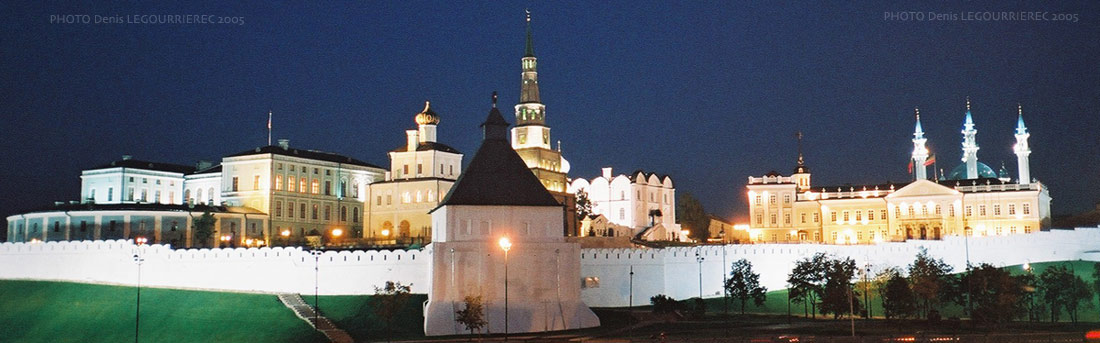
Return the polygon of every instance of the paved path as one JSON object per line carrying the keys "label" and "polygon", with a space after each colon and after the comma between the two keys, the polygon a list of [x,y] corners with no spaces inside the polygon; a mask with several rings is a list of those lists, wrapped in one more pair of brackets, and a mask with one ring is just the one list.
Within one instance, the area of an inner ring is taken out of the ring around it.
{"label": "paved path", "polygon": [[325,335],[331,342],[344,343],[354,343],[353,338],[343,330],[338,328],[327,318],[316,314],[313,307],[305,303],[299,294],[279,294],[278,298],[285,306],[289,308],[300,318]]}

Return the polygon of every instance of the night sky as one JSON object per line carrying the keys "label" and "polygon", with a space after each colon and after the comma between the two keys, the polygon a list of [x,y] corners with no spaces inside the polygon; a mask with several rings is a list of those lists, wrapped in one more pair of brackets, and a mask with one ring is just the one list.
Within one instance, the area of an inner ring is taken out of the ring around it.
{"label": "night sky", "polygon": [[[467,164],[478,146],[492,91],[498,91],[507,114],[518,99],[524,40],[524,8],[531,8],[542,98],[555,141],[560,140],[573,177],[595,177],[607,165],[622,173],[642,169],[672,176],[678,192],[696,194],[708,211],[730,219],[744,217],[746,177],[775,170],[788,175],[796,164],[795,131],[804,131],[804,152],[815,186],[909,181],[906,165],[912,148],[913,108],[919,107],[932,152],[946,171],[958,164],[966,95],[971,97],[981,160],[997,170],[1003,161],[1014,178],[1017,164],[1011,149],[1018,102],[1031,132],[1031,175],[1050,186],[1054,214],[1083,212],[1100,200],[1100,3],[1092,1],[1002,3],[973,1],[857,5],[828,2],[808,4],[640,1],[586,2],[445,2],[391,1],[267,4],[263,7],[208,4],[43,5],[36,2],[1,3],[0,40],[0,134],[5,168],[0,169],[0,216],[79,198],[79,171],[130,155],[136,159],[186,164],[213,159],[266,144],[268,110],[274,111],[274,138],[289,138],[293,147],[330,151],[388,167],[387,151],[401,145],[425,99],[442,116],[438,140],[464,152]],[[245,24],[50,24],[50,15],[118,16],[154,14],[242,17]],[[928,12],[958,14],[1029,10],[1077,16],[1078,21],[930,21]],[[886,12],[922,11],[924,20],[885,20]]]}

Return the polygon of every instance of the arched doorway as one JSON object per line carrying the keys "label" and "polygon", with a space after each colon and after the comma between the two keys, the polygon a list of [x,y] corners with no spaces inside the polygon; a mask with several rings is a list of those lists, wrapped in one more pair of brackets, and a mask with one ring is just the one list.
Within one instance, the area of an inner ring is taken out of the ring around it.
{"label": "arched doorway", "polygon": [[383,239],[387,239],[391,238],[394,233],[393,230],[393,225],[390,221],[385,221],[382,225],[380,234]]}
{"label": "arched doorway", "polygon": [[937,226],[933,230],[933,239],[938,240],[942,239],[941,238],[941,228]]}
{"label": "arched doorway", "polygon": [[401,239],[407,239],[411,236],[411,232],[410,223],[406,220],[402,220],[399,225],[398,236]]}
{"label": "arched doorway", "polygon": [[927,239],[927,231],[925,226],[923,225],[922,224],[919,228],[920,239],[923,240]]}
{"label": "arched doorway", "polygon": [[806,231],[798,231],[797,236],[798,240],[800,241],[804,241],[807,239],[807,235],[808,235]]}
{"label": "arched doorway", "polygon": [[913,232],[912,228],[907,226],[905,230],[906,230],[906,239],[913,239]]}

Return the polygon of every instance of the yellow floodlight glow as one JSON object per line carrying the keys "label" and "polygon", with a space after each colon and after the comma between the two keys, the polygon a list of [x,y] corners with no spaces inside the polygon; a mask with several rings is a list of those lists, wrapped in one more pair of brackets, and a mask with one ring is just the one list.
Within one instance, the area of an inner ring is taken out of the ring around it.
{"label": "yellow floodlight glow", "polygon": [[512,244],[509,239],[508,237],[501,237],[498,243],[501,248],[506,252],[508,252],[512,246]]}

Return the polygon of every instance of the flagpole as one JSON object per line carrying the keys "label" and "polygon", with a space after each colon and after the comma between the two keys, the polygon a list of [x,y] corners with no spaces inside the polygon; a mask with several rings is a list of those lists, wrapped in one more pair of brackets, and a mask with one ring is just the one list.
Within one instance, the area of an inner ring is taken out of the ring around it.
{"label": "flagpole", "polygon": [[267,125],[268,133],[267,145],[270,146],[271,144],[271,140],[272,120],[272,112],[273,111],[269,110],[269,117]]}

